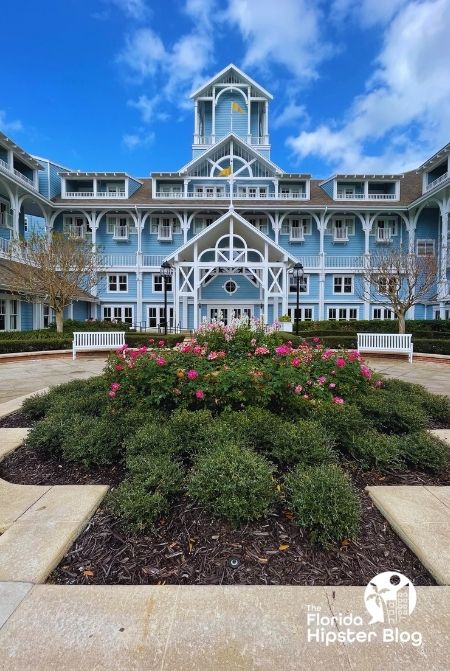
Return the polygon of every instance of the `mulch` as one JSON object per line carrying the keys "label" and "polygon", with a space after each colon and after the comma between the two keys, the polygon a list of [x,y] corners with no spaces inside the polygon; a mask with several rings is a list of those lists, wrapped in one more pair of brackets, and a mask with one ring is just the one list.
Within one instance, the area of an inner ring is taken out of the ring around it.
{"label": "mulch", "polygon": [[12,413],[1,418],[0,419],[0,428],[29,428],[32,424],[26,415],[25,415],[19,411],[18,412]]}
{"label": "mulch", "polygon": [[[291,513],[281,506],[265,519],[237,528],[215,519],[189,497],[180,495],[174,502],[169,513],[150,534],[131,533],[119,519],[110,512],[105,504],[99,508],[86,528],[50,576],[47,582],[62,584],[187,584],[210,585],[224,584],[267,585],[366,585],[375,574],[389,570],[397,570],[408,576],[417,585],[435,585],[434,581],[417,558],[404,544],[373,504],[364,489],[368,485],[450,485],[450,474],[431,475],[423,472],[397,472],[383,476],[375,471],[361,471],[352,464],[346,464],[361,502],[362,514],[360,532],[355,540],[344,542],[328,550],[321,549],[309,541],[306,533],[293,522]],[[59,461],[27,448],[21,448],[7,456],[0,464],[0,477],[17,484],[108,484],[114,488],[124,477],[125,471],[122,465],[94,469]]]}

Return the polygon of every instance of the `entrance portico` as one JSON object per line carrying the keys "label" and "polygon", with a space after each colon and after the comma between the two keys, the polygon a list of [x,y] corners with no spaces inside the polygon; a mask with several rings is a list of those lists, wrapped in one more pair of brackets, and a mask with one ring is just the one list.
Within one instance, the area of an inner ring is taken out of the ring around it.
{"label": "entrance portico", "polygon": [[295,258],[256,228],[230,207],[224,215],[167,258],[175,268],[174,299],[175,321],[181,323],[182,328],[196,328],[202,319],[218,318],[221,312],[228,321],[234,316],[259,316],[267,324],[288,311],[288,268],[296,262]]}

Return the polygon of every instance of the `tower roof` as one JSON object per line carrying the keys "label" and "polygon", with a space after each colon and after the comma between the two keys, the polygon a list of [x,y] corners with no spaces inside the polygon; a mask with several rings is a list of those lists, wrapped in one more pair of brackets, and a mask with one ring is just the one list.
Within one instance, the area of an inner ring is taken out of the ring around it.
{"label": "tower roof", "polygon": [[265,89],[240,69],[233,64],[230,64],[212,77],[191,94],[190,98],[195,98],[204,93],[211,86],[215,84],[227,84],[232,85],[234,84],[245,83],[253,87],[263,97],[272,100],[273,96]]}

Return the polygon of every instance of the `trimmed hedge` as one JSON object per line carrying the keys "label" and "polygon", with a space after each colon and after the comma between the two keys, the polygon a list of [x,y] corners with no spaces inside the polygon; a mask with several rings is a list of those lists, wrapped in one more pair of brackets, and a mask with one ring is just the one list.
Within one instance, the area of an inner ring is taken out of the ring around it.
{"label": "trimmed hedge", "polygon": [[[25,332],[34,336],[30,338],[0,338],[0,354],[60,350],[68,350],[72,348],[72,335],[63,334],[59,335],[54,334],[45,338],[33,334],[40,332]],[[168,347],[173,347],[178,343],[184,341],[185,335],[179,334],[157,335],[153,336],[147,333],[127,333],[125,338],[127,343],[130,347],[138,347],[142,345],[149,346],[149,339],[153,337],[156,345],[163,340],[166,342]],[[18,335],[15,331],[14,335]]]}

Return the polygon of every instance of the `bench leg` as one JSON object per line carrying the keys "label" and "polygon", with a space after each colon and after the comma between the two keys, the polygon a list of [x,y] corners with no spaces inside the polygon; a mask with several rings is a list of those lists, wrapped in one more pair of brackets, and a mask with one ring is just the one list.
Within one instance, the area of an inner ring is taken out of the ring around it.
{"label": "bench leg", "polygon": [[77,359],[76,358],[76,349],[73,349],[73,360]]}

